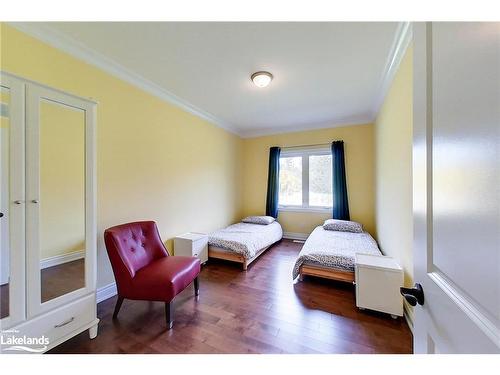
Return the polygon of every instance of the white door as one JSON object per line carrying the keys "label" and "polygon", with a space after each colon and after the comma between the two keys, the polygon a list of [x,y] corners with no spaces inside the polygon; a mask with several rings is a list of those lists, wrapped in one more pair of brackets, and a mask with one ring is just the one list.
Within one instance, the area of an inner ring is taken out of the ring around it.
{"label": "white door", "polygon": [[415,280],[423,286],[424,304],[415,308],[414,352],[419,353],[500,353],[500,93],[500,23],[419,23],[414,25],[414,128],[413,154],[414,160],[414,235]]}

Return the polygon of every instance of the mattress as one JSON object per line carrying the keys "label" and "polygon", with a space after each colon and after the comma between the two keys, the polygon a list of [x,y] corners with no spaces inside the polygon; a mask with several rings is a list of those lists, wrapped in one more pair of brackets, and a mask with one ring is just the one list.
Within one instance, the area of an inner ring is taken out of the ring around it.
{"label": "mattress", "polygon": [[324,230],[322,226],[318,226],[313,231],[306,241],[296,260],[292,274],[294,280],[299,275],[300,267],[304,264],[345,271],[354,271],[355,257],[355,253],[361,253],[377,255],[382,255],[376,242],[369,233],[365,232],[359,233],[345,232]]}
{"label": "mattress", "polygon": [[251,259],[261,250],[282,239],[283,233],[281,226],[278,222],[274,222],[268,225],[263,225],[247,223],[237,223],[209,234],[209,246],[213,246],[237,253],[245,257],[245,259]]}

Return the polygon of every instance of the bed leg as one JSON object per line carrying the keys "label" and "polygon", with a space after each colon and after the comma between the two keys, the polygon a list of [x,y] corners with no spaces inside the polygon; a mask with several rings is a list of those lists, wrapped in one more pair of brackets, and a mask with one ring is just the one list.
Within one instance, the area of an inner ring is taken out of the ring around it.
{"label": "bed leg", "polygon": [[248,268],[247,262],[244,262],[242,265],[244,271],[247,271],[247,266]]}

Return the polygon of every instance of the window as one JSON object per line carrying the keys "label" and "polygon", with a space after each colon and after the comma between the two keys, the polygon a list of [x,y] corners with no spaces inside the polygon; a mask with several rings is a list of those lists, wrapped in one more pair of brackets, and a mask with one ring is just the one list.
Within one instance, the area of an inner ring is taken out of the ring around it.
{"label": "window", "polygon": [[301,206],[303,201],[302,196],[302,157],[280,157],[280,175],[279,179],[280,185],[279,200],[279,204],[285,206]]}
{"label": "window", "polygon": [[332,206],[332,160],[330,148],[321,148],[293,149],[283,149],[280,156],[279,197],[279,209],[284,210],[329,210]]}

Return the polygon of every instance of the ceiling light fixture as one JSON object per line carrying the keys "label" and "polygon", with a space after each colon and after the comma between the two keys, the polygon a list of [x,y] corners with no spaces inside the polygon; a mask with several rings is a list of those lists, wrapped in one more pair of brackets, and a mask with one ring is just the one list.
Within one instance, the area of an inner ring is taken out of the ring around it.
{"label": "ceiling light fixture", "polygon": [[265,71],[258,71],[260,72],[256,72],[251,75],[251,79],[256,86],[260,88],[267,87],[272,80],[274,76],[270,73]]}

